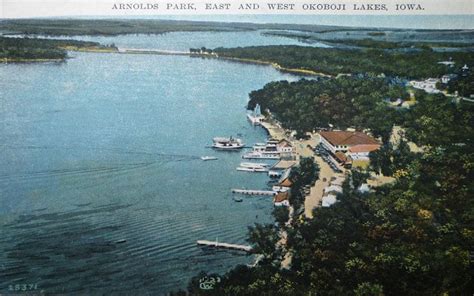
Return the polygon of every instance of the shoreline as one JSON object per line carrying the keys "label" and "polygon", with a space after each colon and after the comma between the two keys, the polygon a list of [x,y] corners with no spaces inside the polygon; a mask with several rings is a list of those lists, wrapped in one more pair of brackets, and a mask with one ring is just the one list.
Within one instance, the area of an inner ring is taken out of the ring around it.
{"label": "shoreline", "polygon": [[[181,56],[211,58],[240,63],[271,66],[279,72],[305,76],[311,76],[331,78],[336,78],[342,75],[351,75],[340,73],[336,76],[321,72],[318,72],[311,70],[295,68],[289,68],[283,67],[277,63],[273,62],[251,59],[231,57],[222,57],[214,54],[204,53],[194,53],[182,51],[172,51],[156,49],[122,49],[116,48],[86,47],[84,48],[73,46],[58,47],[67,51],[102,53],[138,54],[172,55]],[[64,61],[68,58],[62,59],[18,59],[2,58],[8,62],[37,62],[60,61]]]}
{"label": "shoreline", "polygon": [[295,68],[289,68],[283,67],[277,63],[273,62],[259,60],[253,59],[242,58],[217,56],[216,58],[220,59],[225,60],[243,63],[246,63],[262,65],[267,65],[271,66],[277,70],[286,73],[301,75],[310,76],[317,76],[321,77],[334,78],[335,76],[326,73],[320,72],[318,72],[311,70]]}
{"label": "shoreline", "polygon": [[[314,153],[308,146],[314,147],[320,141],[319,134],[315,132],[309,140],[291,140],[296,153],[298,164],[301,157],[309,157],[313,158],[314,162],[318,164],[320,170],[318,178],[313,186],[311,186],[309,194],[305,196],[304,207],[304,214],[308,219],[313,217],[312,213],[313,209],[320,206],[324,193],[324,189],[329,183],[332,177],[337,175],[322,158],[314,154]],[[266,119],[261,124],[271,138],[280,139],[287,138],[286,135],[288,131],[274,123],[270,120]]]}
{"label": "shoreline", "polygon": [[33,59],[21,58],[0,58],[0,62],[1,64],[16,63],[46,63],[50,62],[59,63],[64,62],[67,60],[65,59],[61,59],[37,58]]}
{"label": "shoreline", "polygon": [[104,53],[114,53],[118,52],[118,49],[113,47],[86,47],[68,46],[61,46],[58,48],[68,51],[85,52]]}
{"label": "shoreline", "polygon": [[[308,218],[313,218],[313,209],[320,206],[324,193],[324,188],[329,185],[331,178],[337,175],[322,158],[314,154],[312,150],[307,146],[315,147],[320,140],[319,133],[314,133],[309,140],[291,140],[297,156],[297,162],[299,163],[301,157],[312,157],[315,163],[317,163],[320,169],[318,178],[313,186],[311,186],[309,194],[305,196],[304,207],[304,215]],[[280,139],[287,138],[286,136],[287,130],[266,119],[261,124],[271,138]]]}
{"label": "shoreline", "polygon": [[[310,186],[310,192],[304,198],[304,212],[300,217],[304,217],[308,219],[313,219],[313,210],[318,207],[321,207],[321,203],[324,195],[324,188],[329,184],[331,180],[336,174],[322,158],[314,154],[314,153],[308,146],[314,147],[320,141],[319,134],[315,132],[309,140],[303,140],[289,139],[292,144],[295,149],[297,165],[299,164],[301,157],[311,157],[319,167],[319,176],[314,185]],[[262,121],[260,125],[267,133],[271,138],[280,139],[288,139],[286,135],[288,131],[274,122],[267,116],[264,121]],[[287,240],[287,234],[286,230],[282,229],[279,232],[280,238],[277,243],[277,248],[281,248],[282,250],[286,250],[280,267],[283,269],[287,269],[291,268],[292,256],[292,250],[286,248]],[[291,223],[293,216],[294,210],[291,205],[289,208],[289,218],[286,224],[288,228],[292,228]]]}

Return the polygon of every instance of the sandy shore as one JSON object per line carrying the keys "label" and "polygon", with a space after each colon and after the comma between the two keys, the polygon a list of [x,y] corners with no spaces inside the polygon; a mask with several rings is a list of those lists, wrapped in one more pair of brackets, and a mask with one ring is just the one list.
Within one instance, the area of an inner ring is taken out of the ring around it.
{"label": "sandy shore", "polygon": [[319,177],[314,186],[310,187],[310,194],[306,196],[304,205],[305,207],[305,215],[308,219],[313,217],[312,211],[313,213],[314,208],[319,207],[322,200],[324,188],[328,186],[331,179],[335,174],[334,172],[327,163],[323,161],[321,157],[314,155],[314,152],[307,146],[315,147],[320,141],[320,137],[318,133],[312,135],[311,139],[303,141],[294,141],[293,144],[295,145],[296,151],[299,157],[312,157],[319,167],[320,168]]}

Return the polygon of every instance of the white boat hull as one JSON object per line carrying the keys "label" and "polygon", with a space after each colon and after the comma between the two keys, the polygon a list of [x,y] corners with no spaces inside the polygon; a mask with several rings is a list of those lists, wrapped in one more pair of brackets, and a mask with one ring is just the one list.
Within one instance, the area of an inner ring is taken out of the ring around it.
{"label": "white boat hull", "polygon": [[238,172],[239,171],[256,172],[267,172],[268,170],[269,169],[263,168],[255,168],[241,167],[237,167]]}
{"label": "white boat hull", "polygon": [[231,145],[227,146],[219,145],[214,144],[213,146],[212,144],[212,148],[220,150],[236,150],[241,149],[245,146],[243,145]]}
{"label": "white boat hull", "polygon": [[212,160],[216,160],[218,159],[217,157],[207,156],[203,156],[202,155],[201,160],[206,161]]}
{"label": "white boat hull", "polygon": [[233,137],[227,138],[219,137],[215,137],[213,140],[212,148],[222,150],[235,150],[243,148],[245,145],[240,139],[232,138]]}
{"label": "white boat hull", "polygon": [[245,154],[241,157],[244,159],[280,159],[280,155],[272,154],[261,154],[247,153],[249,154]]}
{"label": "white boat hull", "polygon": [[258,163],[246,162],[242,162],[241,164],[240,162],[240,167],[255,168],[265,168],[269,166],[269,164],[263,163]]}

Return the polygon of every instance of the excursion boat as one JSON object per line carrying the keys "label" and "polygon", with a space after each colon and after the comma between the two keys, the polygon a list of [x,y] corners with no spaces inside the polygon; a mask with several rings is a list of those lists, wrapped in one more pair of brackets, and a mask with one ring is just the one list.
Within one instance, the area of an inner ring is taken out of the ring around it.
{"label": "excursion boat", "polygon": [[228,138],[226,137],[217,137],[213,138],[213,143],[212,148],[223,150],[233,150],[240,149],[244,147],[244,143],[240,140],[242,139],[234,138],[232,136]]}
{"label": "excursion boat", "polygon": [[202,155],[201,160],[206,161],[212,160],[216,160],[218,159],[217,157],[209,156],[203,156]]}
{"label": "excursion boat", "polygon": [[282,156],[282,154],[287,155],[292,153],[293,149],[290,142],[285,140],[278,141],[278,140],[271,139],[264,143],[256,143],[253,147],[251,152],[247,153],[242,156],[245,159],[280,159]]}
{"label": "excursion boat", "polygon": [[265,118],[261,113],[261,108],[259,104],[256,104],[255,108],[254,108],[253,112],[247,114],[247,117],[252,124],[253,125],[260,125],[264,118]]}
{"label": "excursion boat", "polygon": [[261,163],[257,163],[243,162],[245,163],[241,163],[239,167],[237,167],[237,170],[241,171],[256,172],[267,172],[268,170],[268,164]]}
{"label": "excursion boat", "polygon": [[259,167],[254,168],[242,167],[237,167],[238,172],[239,171],[256,172],[267,172],[268,170],[267,168]]}
{"label": "excursion boat", "polygon": [[239,164],[241,165],[239,166],[244,167],[250,167],[248,168],[257,167],[263,167],[265,168],[270,166],[269,164],[263,163],[244,162],[243,162]]}

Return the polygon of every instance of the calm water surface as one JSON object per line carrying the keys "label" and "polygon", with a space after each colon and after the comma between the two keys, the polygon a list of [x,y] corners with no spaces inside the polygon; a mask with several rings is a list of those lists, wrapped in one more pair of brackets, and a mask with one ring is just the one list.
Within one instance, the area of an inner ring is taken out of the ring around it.
{"label": "calm water surface", "polygon": [[[73,58],[62,64],[0,64],[0,293],[8,292],[10,285],[37,284],[38,289],[51,293],[110,293],[114,292],[159,294],[185,287],[189,279],[201,270],[222,273],[237,264],[250,263],[253,258],[239,252],[207,250],[194,245],[197,238],[245,244],[248,225],[271,222],[272,203],[269,197],[248,197],[241,203],[232,202],[231,187],[266,188],[267,176],[236,171],[242,152],[219,152],[206,148],[214,136],[240,135],[248,145],[265,140],[266,134],[262,129],[251,127],[244,116],[248,93],[273,80],[296,79],[268,67],[181,56],[131,55],[117,54],[71,53]],[[199,160],[201,155],[216,155],[219,160],[206,162]],[[145,36],[131,36],[128,45],[138,41],[149,42]],[[175,44],[168,45],[172,49],[180,48],[181,33]],[[229,33],[228,37],[235,43],[237,33]]]}

